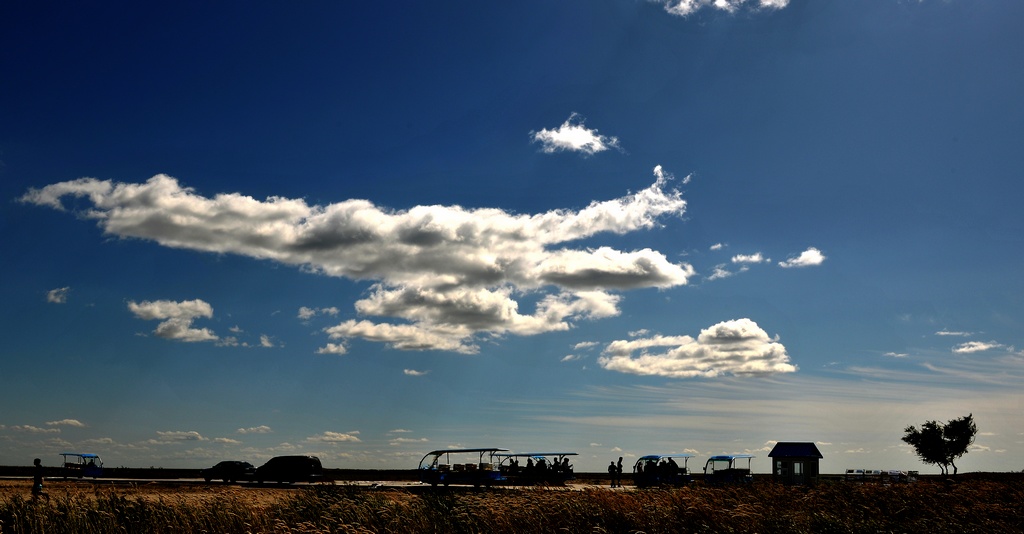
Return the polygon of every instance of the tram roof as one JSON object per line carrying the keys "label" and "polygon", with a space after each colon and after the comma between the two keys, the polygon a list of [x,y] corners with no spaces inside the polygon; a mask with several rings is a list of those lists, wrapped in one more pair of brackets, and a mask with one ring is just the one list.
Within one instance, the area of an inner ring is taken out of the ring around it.
{"label": "tram roof", "polygon": [[427,453],[427,456],[434,455],[442,455],[452,453],[456,454],[459,453],[480,453],[491,452],[493,453],[505,451],[509,449],[493,448],[470,448],[468,449],[444,449],[432,451]]}

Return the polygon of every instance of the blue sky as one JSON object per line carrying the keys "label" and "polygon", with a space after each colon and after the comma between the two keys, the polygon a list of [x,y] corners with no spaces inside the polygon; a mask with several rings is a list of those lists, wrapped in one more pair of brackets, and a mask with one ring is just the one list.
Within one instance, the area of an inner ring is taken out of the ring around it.
{"label": "blue sky", "polygon": [[930,472],[899,439],[905,426],[974,413],[980,433],[960,470],[1020,470],[1024,443],[1019,386],[1024,375],[1024,217],[1019,206],[1024,194],[1024,3],[1006,0],[813,2],[804,0],[589,1],[388,5],[338,2],[47,5],[17,1],[0,6],[0,226],[4,338],[0,379],[0,464],[54,463],[64,449],[97,452],[113,466],[202,467],[226,458],[261,462],[276,454],[312,453],[336,468],[414,467],[425,451],[453,446],[577,450],[579,469],[600,470],[613,458],[672,452],[753,452],[762,473],[773,441],[815,441],[824,452],[823,470],[904,468]]}

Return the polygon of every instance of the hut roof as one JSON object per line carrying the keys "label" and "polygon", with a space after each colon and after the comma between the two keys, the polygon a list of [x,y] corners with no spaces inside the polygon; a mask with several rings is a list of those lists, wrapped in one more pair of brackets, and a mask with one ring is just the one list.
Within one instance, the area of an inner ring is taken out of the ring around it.
{"label": "hut roof", "polygon": [[780,458],[792,457],[813,458],[824,458],[813,442],[778,442],[768,455],[769,457]]}

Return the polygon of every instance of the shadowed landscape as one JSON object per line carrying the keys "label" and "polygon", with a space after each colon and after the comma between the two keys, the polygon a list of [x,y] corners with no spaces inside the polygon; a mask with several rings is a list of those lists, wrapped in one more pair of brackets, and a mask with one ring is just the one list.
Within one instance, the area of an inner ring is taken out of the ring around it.
{"label": "shadowed landscape", "polygon": [[112,486],[56,481],[47,484],[49,500],[31,501],[28,481],[0,480],[0,532],[226,532],[282,533],[303,532],[631,532],[923,532],[1024,532],[1024,479],[1019,473],[961,476],[956,483],[938,480],[907,484],[860,484],[829,481],[810,487],[792,487],[766,482],[737,486],[709,487],[698,484],[683,489],[615,490],[593,486],[569,486],[567,491],[544,488],[479,490],[456,488],[416,492],[351,485],[311,485],[288,489],[271,487],[249,488],[223,484],[176,486],[149,484]]}

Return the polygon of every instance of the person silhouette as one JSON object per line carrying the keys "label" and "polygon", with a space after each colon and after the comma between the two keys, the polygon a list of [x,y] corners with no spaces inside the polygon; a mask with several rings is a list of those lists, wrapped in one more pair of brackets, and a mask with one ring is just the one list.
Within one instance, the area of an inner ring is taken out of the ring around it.
{"label": "person silhouette", "polygon": [[43,467],[41,464],[41,459],[35,457],[34,462],[32,495],[33,500],[34,500],[40,497],[45,497],[48,502],[49,500],[49,495],[43,491]]}
{"label": "person silhouette", "polygon": [[616,487],[616,483],[618,476],[618,471],[614,461],[611,461],[608,467],[608,472],[610,476],[611,482],[610,487]]}

